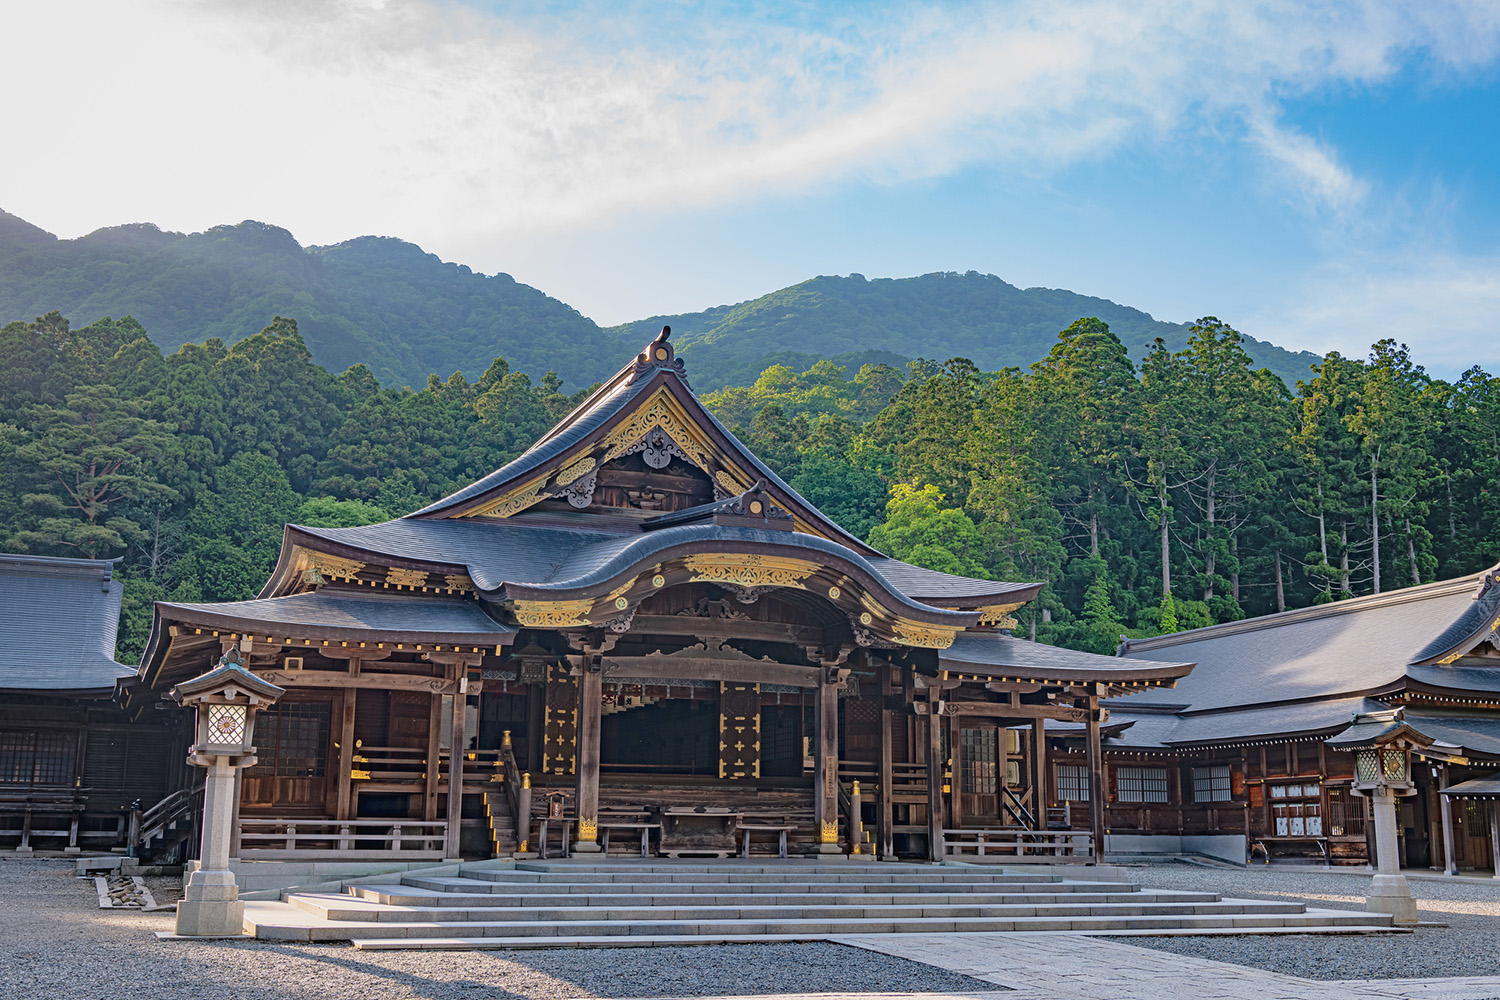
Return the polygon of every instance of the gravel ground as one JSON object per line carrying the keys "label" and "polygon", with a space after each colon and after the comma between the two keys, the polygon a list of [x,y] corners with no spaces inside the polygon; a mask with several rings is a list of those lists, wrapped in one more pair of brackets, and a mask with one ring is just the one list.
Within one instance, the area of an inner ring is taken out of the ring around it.
{"label": "gravel ground", "polygon": [[[435,1000],[551,1000],[576,997],[708,996],[810,992],[924,992],[995,991],[994,985],[917,963],[829,943],[523,952],[360,952],[345,946],[270,945],[251,942],[159,942],[152,934],[173,927],[173,914],[99,910],[93,881],[74,879],[72,861],[0,858],[0,1000],[114,1000],[202,1000],[211,996],[247,1000],[431,998]],[[174,879],[146,879],[159,902],[177,898]]]}
{"label": "gravel ground", "polygon": [[[1500,976],[1500,880],[1493,884],[1410,880],[1421,920],[1446,922],[1447,928],[1419,928],[1411,935],[1328,936],[1156,937],[1120,937],[1115,941],[1321,980],[1455,976]],[[1266,866],[1243,869],[1221,869],[1178,863],[1130,868],[1131,877],[1144,887],[1209,891],[1232,897],[1302,901],[1310,906],[1363,910],[1368,877],[1309,868]]]}

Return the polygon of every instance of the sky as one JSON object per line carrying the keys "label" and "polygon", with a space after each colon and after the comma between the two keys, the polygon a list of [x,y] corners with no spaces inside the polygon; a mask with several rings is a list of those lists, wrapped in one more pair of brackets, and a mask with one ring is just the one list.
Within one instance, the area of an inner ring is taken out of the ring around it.
{"label": "sky", "polygon": [[187,232],[250,218],[286,227],[306,246],[371,234],[398,236],[483,273],[508,272],[606,325],[748,299],[822,273],[895,277],[941,271],[985,271],[1020,286],[1059,287],[1112,299],[1175,322],[1212,314],[1250,335],[1292,348],[1365,355],[1374,339],[1395,337],[1434,373],[1451,377],[1475,363],[1500,372],[1500,3],[1490,0],[1208,2],[1020,0],[1013,2],[566,3],[434,0],[77,0],[64,4],[0,0],[0,63],[1,207],[66,239],[131,221]]}

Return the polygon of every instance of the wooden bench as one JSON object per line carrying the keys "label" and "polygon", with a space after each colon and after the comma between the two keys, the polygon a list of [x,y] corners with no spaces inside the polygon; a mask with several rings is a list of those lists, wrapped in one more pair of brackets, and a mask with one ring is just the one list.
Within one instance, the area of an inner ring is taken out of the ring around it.
{"label": "wooden bench", "polygon": [[[41,788],[23,786],[0,789],[0,815],[19,816],[20,828],[0,828],[0,837],[19,836],[18,853],[32,853],[31,840],[33,836],[68,838],[67,851],[71,853],[79,851],[78,844],[80,819],[85,807],[82,790],[70,788]],[[58,819],[67,818],[67,829],[36,829],[33,822],[36,816],[52,817]]]}
{"label": "wooden bench", "polygon": [[773,832],[779,834],[779,848],[778,857],[784,859],[788,857],[788,835],[797,828],[793,824],[755,823],[739,823],[737,827],[737,832],[743,834],[742,848],[740,854],[741,858],[750,858],[751,834],[755,832]]}
{"label": "wooden bench", "polygon": [[602,835],[602,852],[608,856],[611,830],[624,830],[639,831],[641,857],[645,858],[650,857],[650,837],[652,829],[658,831],[659,840],[662,823],[642,822],[636,822],[601,818],[598,825]]}
{"label": "wooden bench", "polygon": [[549,824],[559,824],[560,829],[562,850],[561,856],[568,859],[571,855],[571,849],[569,839],[570,829],[575,821],[573,817],[557,818],[551,818],[544,816],[539,820],[538,850],[541,859],[548,859]]}
{"label": "wooden bench", "polygon": [[1328,844],[1328,838],[1324,836],[1312,835],[1295,836],[1291,835],[1253,837],[1250,850],[1253,857],[1256,848],[1259,848],[1264,856],[1264,863],[1269,864],[1272,857],[1271,846],[1281,844],[1312,844],[1317,847],[1326,865],[1330,863],[1330,854]]}

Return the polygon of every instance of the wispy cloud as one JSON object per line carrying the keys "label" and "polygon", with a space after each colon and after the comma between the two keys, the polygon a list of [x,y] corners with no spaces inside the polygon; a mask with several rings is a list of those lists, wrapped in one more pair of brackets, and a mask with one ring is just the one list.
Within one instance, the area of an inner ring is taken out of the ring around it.
{"label": "wispy cloud", "polygon": [[[372,229],[419,238],[459,230],[472,237],[586,224],[623,212],[717,203],[857,176],[889,180],[938,175],[975,162],[996,161],[1038,171],[1200,129],[1240,131],[1316,207],[1342,211],[1358,204],[1366,190],[1330,149],[1273,121],[1272,92],[1383,78],[1400,52],[1422,45],[1443,65],[1461,67],[1493,57],[1500,29],[1493,3],[1109,3],[891,6],[878,18],[769,19],[756,10],[676,15],[658,25],[593,9],[568,17],[519,19],[460,6],[402,0],[341,0],[267,4],[160,2],[12,5],[0,18],[6,36],[23,39],[0,65],[0,85],[27,99],[7,101],[0,115],[6,133],[48,153],[0,160],[0,196],[9,208],[80,227],[100,218],[149,218],[189,227],[244,214],[291,220],[307,238],[327,239]],[[55,193],[63,189],[72,207],[59,212]]]}

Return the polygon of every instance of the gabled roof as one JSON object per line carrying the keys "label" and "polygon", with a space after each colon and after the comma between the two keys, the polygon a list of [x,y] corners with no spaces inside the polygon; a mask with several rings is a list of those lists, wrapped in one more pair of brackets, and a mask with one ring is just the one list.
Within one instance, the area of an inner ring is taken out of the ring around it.
{"label": "gabled roof", "polygon": [[257,630],[274,629],[281,633],[351,640],[375,640],[398,637],[411,642],[431,642],[447,639],[490,645],[510,644],[517,628],[491,619],[477,601],[345,593],[327,589],[275,598],[205,604],[158,602],[156,606],[160,619],[168,622],[223,629],[242,629],[252,623]]}
{"label": "gabled roof", "polygon": [[81,696],[108,696],[117,679],[134,673],[134,668],[123,666],[113,659],[123,588],[111,575],[115,560],[89,560],[0,554],[0,690],[72,693]]}
{"label": "gabled roof", "polygon": [[957,636],[952,645],[939,653],[939,667],[944,670],[999,679],[1049,682],[1097,682],[1120,688],[1170,686],[1193,669],[1192,663],[1138,661],[1051,646],[1011,636],[991,633],[965,633]]}
{"label": "gabled roof", "polygon": [[547,497],[563,495],[566,488],[593,474],[601,465],[634,449],[650,433],[659,429],[669,438],[677,453],[707,474],[724,497],[742,493],[760,479],[770,494],[797,519],[799,530],[835,540],[866,555],[879,554],[863,541],[845,531],[770,470],[704,407],[688,385],[684,367],[667,338],[671,328],[664,327],[658,338],[514,461],[410,516],[413,520],[483,516],[508,517]]}
{"label": "gabled roof", "polygon": [[1500,667],[1433,664],[1434,655],[1446,659],[1457,650],[1469,648],[1492,628],[1500,607],[1490,571],[1452,580],[1147,639],[1128,639],[1119,647],[1122,657],[1158,660],[1192,660],[1199,665],[1172,693],[1147,692],[1129,698],[1119,706],[1177,704],[1192,712],[1364,694],[1377,695],[1415,682],[1433,687],[1500,693]]}

